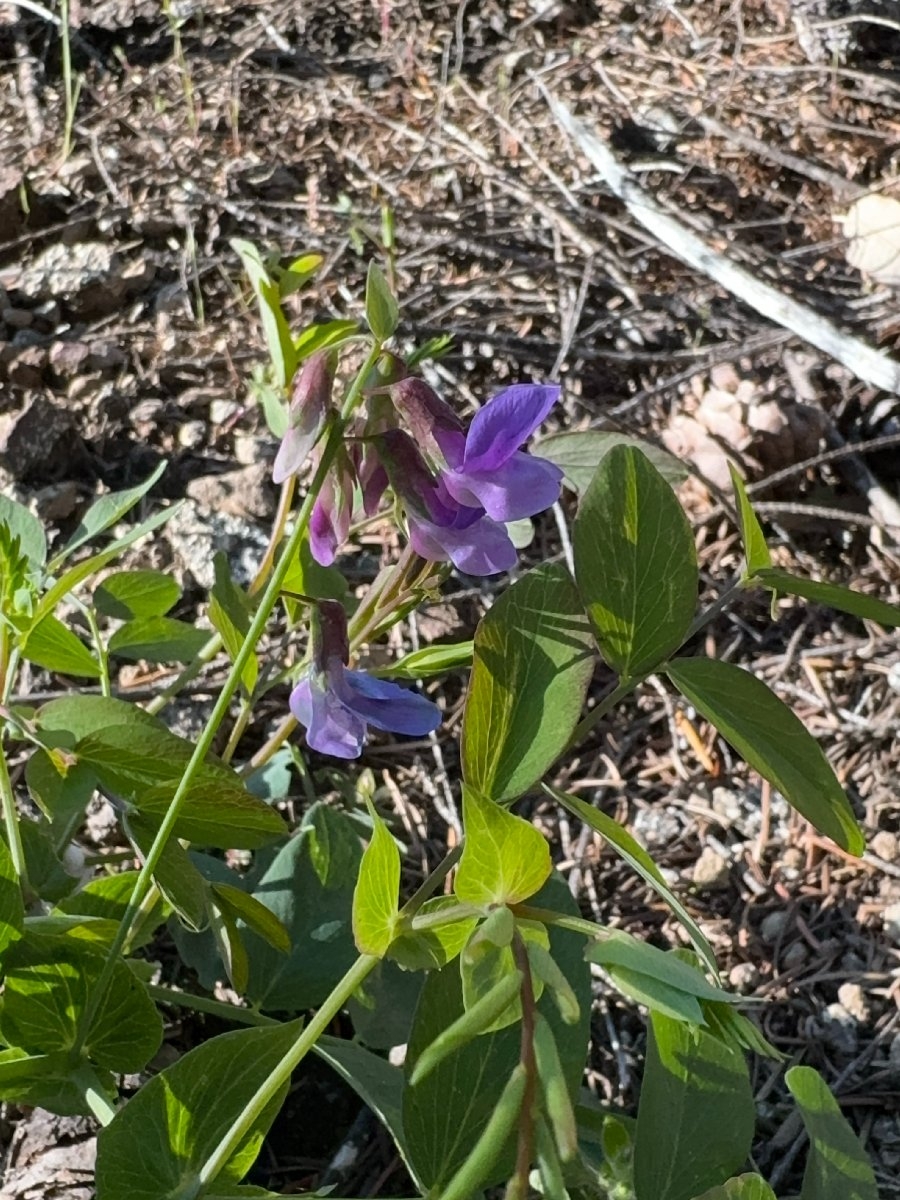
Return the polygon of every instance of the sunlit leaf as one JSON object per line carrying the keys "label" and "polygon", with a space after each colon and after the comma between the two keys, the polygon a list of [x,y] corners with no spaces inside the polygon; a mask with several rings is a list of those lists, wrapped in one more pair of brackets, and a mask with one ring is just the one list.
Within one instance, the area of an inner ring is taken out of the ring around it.
{"label": "sunlit leaf", "polygon": [[552,868],[549,847],[545,838],[532,824],[510,813],[497,804],[480,796],[472,787],[465,787],[463,800],[464,824],[466,838],[463,854],[456,876],[454,892],[461,901],[479,906],[519,903],[533,896],[547,880]]}
{"label": "sunlit leaf", "polygon": [[857,1136],[841,1112],[840,1107],[819,1073],[811,1067],[798,1066],[790,1069],[786,1076],[787,1085],[798,1105],[810,1142],[810,1147],[800,1200],[878,1200],[878,1190],[873,1169]]}

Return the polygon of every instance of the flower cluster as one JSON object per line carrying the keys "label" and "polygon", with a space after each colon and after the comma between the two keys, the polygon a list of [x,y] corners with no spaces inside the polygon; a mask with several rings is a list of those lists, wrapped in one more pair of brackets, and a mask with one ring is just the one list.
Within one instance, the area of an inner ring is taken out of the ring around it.
{"label": "flower cluster", "polygon": [[393,683],[347,667],[349,655],[346,614],[342,606],[335,601],[320,601],[313,611],[311,661],[292,691],[289,702],[292,715],[306,728],[308,745],[321,753],[352,760],[360,755],[370,725],[378,729],[415,736],[424,736],[437,728],[442,718],[438,707],[426,698]]}
{"label": "flower cluster", "polygon": [[[563,472],[548,461],[528,455],[521,448],[547,416],[560,394],[558,386],[514,385],[497,394],[477,413],[467,430],[453,411],[423,380],[408,376],[388,387],[390,405],[385,408],[383,395],[376,395],[358,435],[342,448],[315,503],[310,523],[310,546],[316,561],[329,566],[348,533],[358,493],[367,516],[375,512],[388,485],[403,506],[411,547],[427,561],[449,561],[469,575],[487,575],[512,569],[517,555],[505,523],[536,515],[558,500]],[[291,424],[276,461],[277,482],[298,469],[326,422],[334,367],[324,356],[314,356],[304,368],[292,402]]]}

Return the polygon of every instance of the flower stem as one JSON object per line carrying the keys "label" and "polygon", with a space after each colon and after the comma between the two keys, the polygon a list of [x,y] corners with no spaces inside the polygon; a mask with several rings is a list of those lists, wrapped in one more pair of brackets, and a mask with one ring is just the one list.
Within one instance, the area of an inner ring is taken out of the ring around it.
{"label": "flower stem", "polygon": [[525,1200],[529,1193],[528,1179],[534,1152],[536,1104],[537,1098],[537,1069],[534,1045],[536,1004],[529,960],[526,947],[521,935],[517,932],[513,937],[512,950],[515,963],[522,974],[521,995],[522,1017],[521,1025],[520,1060],[525,1073],[525,1088],[522,1100],[519,1128],[515,1170],[506,1190],[506,1200]]}
{"label": "flower stem", "polygon": [[8,846],[23,894],[28,895],[28,887],[26,863],[19,825],[19,817],[7,762],[5,749],[0,739],[0,802],[3,812],[3,822]]}

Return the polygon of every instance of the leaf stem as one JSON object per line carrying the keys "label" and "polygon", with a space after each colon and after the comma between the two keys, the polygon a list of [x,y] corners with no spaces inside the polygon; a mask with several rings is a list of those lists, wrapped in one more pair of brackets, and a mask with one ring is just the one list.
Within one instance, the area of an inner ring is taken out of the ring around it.
{"label": "leaf stem", "polygon": [[536,1105],[537,1097],[537,1069],[534,1046],[536,1005],[531,970],[526,947],[523,939],[517,931],[512,940],[512,952],[516,965],[522,974],[521,993],[522,1018],[521,1022],[520,1061],[525,1073],[525,1086],[521,1108],[515,1169],[506,1191],[506,1200],[525,1200],[529,1193],[529,1175],[534,1153]]}
{"label": "leaf stem", "polygon": [[147,992],[155,1002],[186,1008],[245,1025],[257,1027],[279,1025],[279,1021],[247,1008],[184,992],[180,992],[161,985],[147,985]]}
{"label": "leaf stem", "polygon": [[27,877],[26,863],[19,825],[19,816],[7,762],[5,748],[0,737],[0,801],[3,811],[3,821],[6,834],[6,839],[23,894],[27,895],[29,891]]}

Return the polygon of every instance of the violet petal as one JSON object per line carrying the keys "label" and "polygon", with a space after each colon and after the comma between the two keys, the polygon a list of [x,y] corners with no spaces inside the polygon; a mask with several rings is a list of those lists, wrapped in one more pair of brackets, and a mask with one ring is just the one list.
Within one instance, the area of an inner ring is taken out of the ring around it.
{"label": "violet petal", "polygon": [[378,679],[364,672],[346,669],[343,673],[341,692],[346,704],[367,723],[383,730],[414,736],[423,736],[437,728],[441,720],[441,710],[431,701],[417,693],[387,680]]}
{"label": "violet petal", "polygon": [[494,470],[506,462],[540,425],[558,399],[561,391],[558,385],[514,385],[502,391],[488,401],[472,420],[466,439],[464,470]]}
{"label": "violet petal", "polygon": [[563,472],[552,463],[517,450],[508,461],[491,471],[477,471],[447,472],[444,477],[447,489],[462,505],[481,505],[490,517],[498,521],[511,521],[534,515],[550,507],[558,500]]}
{"label": "violet petal", "polygon": [[410,542],[417,554],[431,561],[451,561],[459,570],[474,576],[491,575],[512,569],[517,560],[517,553],[505,527],[487,517],[482,517],[464,529],[437,526],[410,513],[408,517]]}
{"label": "violet petal", "polygon": [[291,694],[289,704],[292,713],[298,721],[306,727],[306,741],[311,748],[321,753],[345,759],[353,759],[360,755],[365,739],[366,729],[364,720],[345,704],[337,693],[328,686],[325,676],[310,673],[301,678]]}

